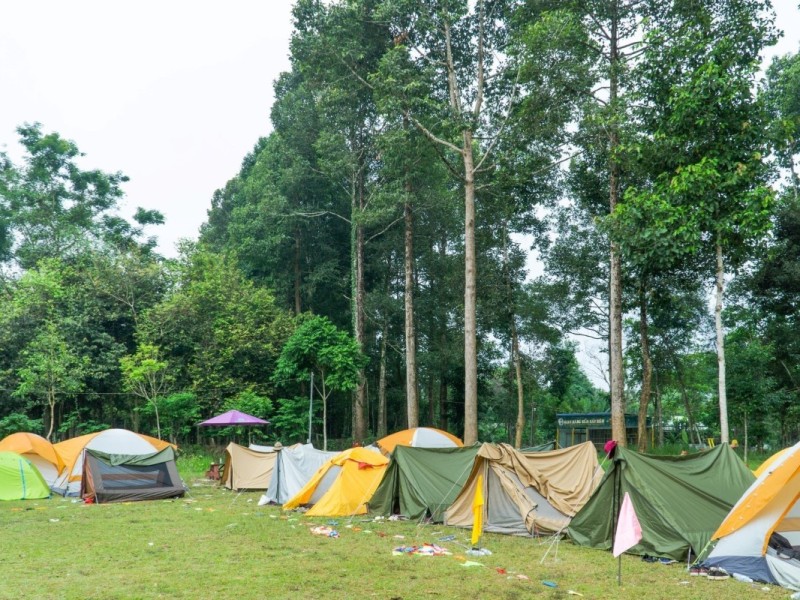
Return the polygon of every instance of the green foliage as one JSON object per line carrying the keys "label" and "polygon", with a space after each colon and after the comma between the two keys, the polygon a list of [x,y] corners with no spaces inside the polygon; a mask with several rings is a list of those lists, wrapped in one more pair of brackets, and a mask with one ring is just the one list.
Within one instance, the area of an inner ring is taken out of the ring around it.
{"label": "green foliage", "polygon": [[28,432],[42,434],[43,432],[42,419],[32,419],[25,414],[21,413],[11,413],[0,419],[0,440],[14,433],[23,432]]}
{"label": "green foliage", "polygon": [[324,317],[308,315],[300,318],[298,327],[285,344],[277,363],[273,378],[277,383],[303,379],[312,371],[320,377],[318,387],[324,386],[329,391],[347,391],[355,389],[359,379],[359,370],[365,366],[368,360],[360,351],[354,339],[347,333],[338,329],[330,320]]}
{"label": "green foliage", "polygon": [[[308,426],[309,398],[296,396],[292,398],[282,398],[277,401],[278,407],[271,419],[271,427],[275,437],[285,445],[300,442],[306,442],[308,438]],[[316,431],[323,423],[318,416],[314,416],[312,425]]]}
{"label": "green foliage", "polygon": [[[196,425],[201,419],[201,413],[195,394],[188,392],[178,392],[158,399],[158,407],[161,424],[161,431],[173,443],[177,444],[179,440],[188,439]],[[148,403],[138,409],[144,416],[155,416],[155,404]]]}

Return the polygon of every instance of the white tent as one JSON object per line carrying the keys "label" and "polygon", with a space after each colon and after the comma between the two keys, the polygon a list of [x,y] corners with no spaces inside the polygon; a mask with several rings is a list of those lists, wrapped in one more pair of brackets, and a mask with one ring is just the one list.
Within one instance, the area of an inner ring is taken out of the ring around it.
{"label": "white tent", "polygon": [[67,496],[79,495],[83,470],[84,449],[91,449],[108,454],[129,455],[137,455],[150,454],[160,451],[170,445],[169,443],[143,434],[136,433],[123,429],[109,429],[101,432],[89,434],[71,439],[55,444],[54,448],[66,466],[51,488],[54,492]]}
{"label": "white tent", "polygon": [[707,567],[720,567],[731,573],[739,573],[757,581],[776,584],[795,590],[800,590],[800,442],[776,459],[764,470],[733,508],[713,536],[718,542],[703,563]]}
{"label": "white tent", "polygon": [[339,452],[326,452],[316,449],[310,444],[280,448],[277,457],[267,491],[262,499],[264,503],[283,504],[299,492],[323,464],[324,464]]}

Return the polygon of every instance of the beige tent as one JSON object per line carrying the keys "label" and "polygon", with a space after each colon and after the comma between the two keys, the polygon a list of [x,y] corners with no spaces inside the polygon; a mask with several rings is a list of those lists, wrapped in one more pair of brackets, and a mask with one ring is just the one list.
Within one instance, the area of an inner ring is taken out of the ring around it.
{"label": "beige tent", "polygon": [[267,490],[278,455],[274,450],[265,452],[247,448],[231,442],[225,450],[224,465],[220,483],[229,489],[236,490],[250,489],[255,490]]}
{"label": "beige tent", "polygon": [[598,463],[596,450],[590,441],[579,445],[554,451],[523,453],[506,444],[483,444],[479,450],[469,477],[458,496],[445,514],[445,524],[471,528],[473,524],[473,503],[479,482],[483,484],[483,531],[520,535],[534,535],[554,533],[564,529],[576,513],[586,502],[602,476]]}

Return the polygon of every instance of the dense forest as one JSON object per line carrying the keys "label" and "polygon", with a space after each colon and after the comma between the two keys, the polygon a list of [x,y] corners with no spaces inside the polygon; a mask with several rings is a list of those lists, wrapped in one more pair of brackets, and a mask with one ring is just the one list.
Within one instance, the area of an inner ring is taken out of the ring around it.
{"label": "dense forest", "polygon": [[[127,178],[123,174],[84,169],[77,144],[35,123],[19,126],[20,161],[0,152],[0,435],[33,430],[56,440],[117,425],[186,444],[199,440],[198,422],[231,407],[271,420],[265,439],[335,447],[368,442],[400,428],[428,425],[452,431],[465,439],[531,445],[554,438],[557,413],[610,411],[614,439],[624,440],[624,413],[639,413],[639,449],[652,443],[643,426],[650,416],[658,445],[748,438],[749,446],[786,444],[800,436],[800,178],[800,55],[781,56],[762,71],[762,54],[781,35],[767,0],[598,0],[575,2],[540,0],[296,0],[289,70],[276,81],[269,136],[259,139],[225,186],[215,192],[197,241],[184,241],[177,258],[164,258],[156,249],[161,213],[139,209],[131,220],[118,216]],[[575,340],[592,337],[602,350],[591,366],[606,378],[608,392],[593,385]]]}

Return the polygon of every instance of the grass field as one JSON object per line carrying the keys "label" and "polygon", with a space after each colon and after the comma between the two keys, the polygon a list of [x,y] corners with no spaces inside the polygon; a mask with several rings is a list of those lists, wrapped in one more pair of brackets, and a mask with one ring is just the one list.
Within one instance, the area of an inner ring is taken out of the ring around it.
{"label": "grass field", "polygon": [[[486,534],[482,545],[492,551],[492,556],[466,556],[469,531],[436,525],[370,520],[366,517],[327,519],[309,518],[274,507],[257,507],[260,492],[236,493],[225,490],[200,477],[208,462],[202,457],[188,457],[180,468],[191,490],[185,499],[105,505],[87,505],[57,496],[49,500],[0,503],[0,549],[0,599],[140,599],[256,599],[377,598],[386,600],[572,598],[583,598],[670,599],[788,598],[789,592],[781,588],[688,576],[685,565],[648,564],[633,556],[622,557],[623,586],[617,586],[617,562],[610,553],[577,547],[569,543]],[[392,554],[394,547],[427,542],[437,543],[452,552],[451,556],[428,557]],[[319,537],[309,532],[312,525],[331,525],[341,534],[338,538]],[[557,588],[546,587],[542,581],[556,582]],[[465,566],[466,561],[479,562],[480,566]],[[453,534],[454,541],[438,541]]]}

